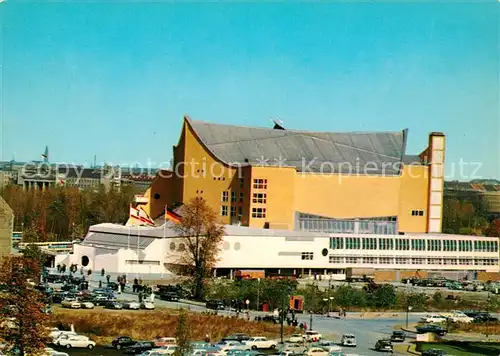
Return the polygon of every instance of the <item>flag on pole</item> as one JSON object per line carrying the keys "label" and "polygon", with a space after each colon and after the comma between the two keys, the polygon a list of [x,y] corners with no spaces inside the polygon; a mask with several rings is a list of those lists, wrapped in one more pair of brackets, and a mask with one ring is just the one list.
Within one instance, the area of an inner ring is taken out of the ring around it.
{"label": "flag on pole", "polygon": [[134,208],[130,203],[129,217],[140,222],[141,223],[154,226],[154,222],[149,216],[142,208],[143,207]]}
{"label": "flag on pole", "polygon": [[173,210],[168,209],[167,205],[165,208],[165,220],[170,220],[176,223],[180,223],[181,221],[181,216],[173,211]]}

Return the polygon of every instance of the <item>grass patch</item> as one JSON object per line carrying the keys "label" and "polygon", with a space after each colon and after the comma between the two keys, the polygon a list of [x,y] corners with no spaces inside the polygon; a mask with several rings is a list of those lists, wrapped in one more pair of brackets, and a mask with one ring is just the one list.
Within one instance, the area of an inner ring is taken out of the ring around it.
{"label": "grass patch", "polygon": [[[76,310],[58,308],[53,311],[51,325],[64,329],[69,330],[72,323],[76,332],[87,335],[101,345],[109,343],[116,336],[125,335],[137,340],[151,340],[158,336],[164,337],[175,336],[178,316],[178,311],[167,309],[158,309],[154,311],[118,311],[102,309],[82,310]],[[255,336],[278,337],[280,333],[280,326],[268,323],[248,321],[239,318],[214,315],[208,315],[197,313],[189,313],[188,318],[193,340],[202,340],[208,334],[212,341],[231,334],[239,332]],[[285,335],[291,334],[295,331],[294,327],[284,326]]]}
{"label": "grass patch", "polygon": [[428,350],[432,348],[436,349],[440,349],[444,351],[448,354],[456,356],[462,356],[481,355],[486,356],[493,355],[497,356],[500,352],[500,344],[498,343],[465,342],[457,342],[437,343],[420,343],[419,347],[420,351]]}
{"label": "grass patch", "polygon": [[449,329],[450,332],[455,332],[476,333],[486,335],[498,335],[500,332],[500,322],[490,322],[489,324],[485,323],[454,323]]}

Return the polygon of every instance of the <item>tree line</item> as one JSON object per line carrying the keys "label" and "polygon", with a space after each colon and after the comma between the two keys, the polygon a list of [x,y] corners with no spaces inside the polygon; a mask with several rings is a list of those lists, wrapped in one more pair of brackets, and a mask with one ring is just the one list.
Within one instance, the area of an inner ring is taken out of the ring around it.
{"label": "tree line", "polygon": [[443,233],[453,234],[500,237],[500,219],[496,218],[488,211],[488,206],[486,200],[481,196],[477,194],[473,195],[463,196],[458,195],[454,196],[445,196],[443,203]]}
{"label": "tree line", "polygon": [[55,187],[42,190],[24,190],[21,186],[9,185],[0,191],[1,195],[13,210],[14,214],[14,231],[23,231],[23,241],[30,242],[62,241],[83,238],[91,225],[106,222],[125,224],[129,216],[129,205],[134,199],[135,189],[133,185],[107,190],[102,186],[95,190],[81,190],[77,188],[63,187]]}

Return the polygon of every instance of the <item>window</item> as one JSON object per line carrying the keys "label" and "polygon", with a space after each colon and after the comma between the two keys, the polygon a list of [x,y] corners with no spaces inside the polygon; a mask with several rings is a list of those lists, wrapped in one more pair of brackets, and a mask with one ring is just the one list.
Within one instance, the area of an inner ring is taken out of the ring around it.
{"label": "window", "polygon": [[396,264],[409,264],[409,260],[408,258],[398,257],[396,259]]}
{"label": "window", "polygon": [[228,214],[228,207],[226,205],[222,205],[221,207],[220,214],[222,216],[227,216]]}
{"label": "window", "polygon": [[423,239],[415,239],[411,240],[411,249],[415,251],[424,251],[425,249],[425,240]]}
{"label": "window", "polygon": [[358,257],[353,257],[349,256],[347,257],[346,258],[346,263],[357,264],[358,262]]}
{"label": "window", "polygon": [[236,198],[237,198],[236,194],[237,193],[232,191],[231,194],[231,202],[234,203],[236,202]]}
{"label": "window", "polygon": [[244,186],[244,179],[242,178],[240,178],[240,188],[243,188]]}
{"label": "window", "polygon": [[442,259],[440,258],[429,258],[428,261],[429,264],[434,265],[441,265],[442,263]]}
{"label": "window", "polygon": [[223,202],[228,202],[228,196],[229,198],[228,191],[222,191],[221,200]]}
{"label": "window", "polygon": [[314,256],[313,252],[302,252],[301,257],[302,260],[313,260],[313,254]]}
{"label": "window", "polygon": [[455,258],[445,258],[443,259],[444,265],[457,265],[457,259]]}
{"label": "window", "polygon": [[240,192],[239,195],[239,202],[242,203],[243,203],[244,199],[244,193]]}
{"label": "window", "polygon": [[373,250],[377,249],[376,238],[363,238],[362,241],[363,249],[368,250]]}
{"label": "window", "polygon": [[256,189],[267,189],[267,179],[254,179],[253,182],[253,188]]}
{"label": "window", "polygon": [[425,264],[425,259],[423,258],[412,258],[411,261],[412,264],[418,265]]}
{"label": "window", "polygon": [[459,264],[462,265],[473,265],[473,259],[471,258],[459,258]]}
{"label": "window", "polygon": [[236,206],[231,206],[230,210],[232,218],[233,217],[237,216],[236,215]]}
{"label": "window", "polygon": [[453,240],[443,240],[443,251],[456,251],[457,249],[457,241]]}
{"label": "window", "polygon": [[344,259],[343,257],[333,256],[330,255],[329,258],[329,263],[337,264],[344,263]]}
{"label": "window", "polygon": [[267,194],[265,193],[254,193],[253,195],[253,199],[252,201],[253,203],[266,204]]}
{"label": "window", "polygon": [[363,257],[363,262],[367,264],[376,264],[377,262],[377,258],[375,257]]}
{"label": "window", "polygon": [[394,258],[390,257],[380,257],[379,259],[379,263],[382,264],[393,264],[394,262]]}
{"label": "window", "polygon": [[265,218],[266,216],[266,208],[252,208],[252,217],[255,218]]}
{"label": "window", "polygon": [[429,251],[441,251],[441,240],[431,239],[432,240],[428,240],[428,244],[427,247]]}
{"label": "window", "polygon": [[393,239],[387,238],[380,238],[379,241],[379,249],[382,250],[393,250],[394,248],[394,246]]}
{"label": "window", "polygon": [[343,249],[344,247],[344,238],[342,237],[333,237],[331,238],[330,239],[330,249]]}
{"label": "window", "polygon": [[346,237],[346,248],[349,249],[360,249],[360,238],[352,238],[348,237],[347,239]]}
{"label": "window", "polygon": [[424,216],[424,211],[422,210],[412,210],[412,213],[411,211],[412,216]]}
{"label": "window", "polygon": [[243,214],[243,207],[239,206],[238,209],[238,216],[242,216]]}
{"label": "window", "polygon": [[409,250],[409,239],[396,239],[396,250]]}

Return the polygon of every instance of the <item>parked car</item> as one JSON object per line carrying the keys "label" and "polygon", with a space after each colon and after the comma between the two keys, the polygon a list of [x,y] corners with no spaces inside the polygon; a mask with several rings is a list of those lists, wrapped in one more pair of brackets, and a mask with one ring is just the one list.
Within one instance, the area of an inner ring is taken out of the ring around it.
{"label": "parked car", "polygon": [[328,356],[328,352],[323,349],[324,348],[316,347],[310,347],[305,353],[306,356]]}
{"label": "parked car", "polygon": [[255,350],[256,349],[272,349],[276,348],[278,343],[277,341],[269,340],[265,337],[261,337],[260,336],[256,337],[251,337],[249,340],[243,341],[244,344],[251,347],[251,349]]}
{"label": "parked car", "polygon": [[323,340],[316,345],[329,353],[334,352],[338,352],[342,351],[342,348],[334,342],[333,341],[329,341]]}
{"label": "parked car", "polygon": [[90,340],[88,337],[80,335],[73,335],[75,336],[70,336],[67,338],[62,339],[58,340],[58,345],[63,347],[70,348],[84,348],[93,349],[96,345],[94,341]]}
{"label": "parked car", "polygon": [[355,334],[343,334],[342,338],[341,339],[341,346],[355,347],[357,346]]}
{"label": "parked car", "polygon": [[494,317],[487,313],[481,313],[477,315],[476,315],[473,320],[475,323],[494,322],[498,322],[499,320],[498,318]]}
{"label": "parked car", "polygon": [[160,294],[160,299],[168,301],[172,301],[175,302],[179,301],[180,298],[178,294],[174,292],[166,292]]}
{"label": "parked car", "polygon": [[311,342],[316,342],[322,339],[322,334],[319,333],[319,332],[311,330],[305,332],[305,340]]}
{"label": "parked car", "polygon": [[392,335],[391,336],[391,341],[394,342],[404,342],[406,337],[406,335],[404,331],[393,331]]}
{"label": "parked car", "polygon": [[141,303],[132,301],[133,302],[129,302],[123,303],[123,309],[139,310],[141,307]]}
{"label": "parked car", "polygon": [[434,325],[431,324],[427,325],[415,327],[418,334],[429,333],[435,333],[439,335],[440,336],[444,336],[447,332],[446,330],[437,325]]}
{"label": "parked car", "polygon": [[176,338],[174,337],[161,337],[156,339],[152,342],[154,342],[156,347],[158,347],[170,345],[176,345]]}
{"label": "parked car", "polygon": [[305,336],[302,334],[292,334],[289,339],[288,342],[293,343],[300,343],[304,341],[305,340]]}
{"label": "parked car", "polygon": [[242,342],[250,339],[250,337],[248,334],[244,333],[234,333],[227,337],[222,338],[222,341],[237,341]]}
{"label": "parked car", "polygon": [[423,356],[443,356],[446,354],[443,350],[437,349],[433,349],[433,348],[431,349],[425,350],[420,354]]}
{"label": "parked car", "polygon": [[131,338],[127,336],[119,336],[114,339],[111,344],[112,344],[113,348],[117,349],[118,350],[135,344],[136,342]]}
{"label": "parked car", "polygon": [[81,304],[78,300],[74,299],[66,298],[61,302],[61,306],[65,308],[68,308],[77,309],[81,308]]}
{"label": "parked car", "polygon": [[237,350],[250,351],[251,347],[244,344],[238,341],[221,341],[215,345],[219,348],[220,348],[221,352],[226,353],[230,350]]}
{"label": "parked car", "polygon": [[388,352],[393,352],[393,346],[391,340],[386,339],[382,339],[377,341],[375,346],[375,350],[381,352],[379,351]]}
{"label": "parked car", "polygon": [[155,306],[153,302],[149,301],[143,301],[141,304],[141,309],[152,310],[156,309],[155,308]]}
{"label": "parked car", "polygon": [[84,309],[93,309],[95,306],[92,302],[88,301],[80,301],[81,308]]}
{"label": "parked car", "polygon": [[226,307],[223,301],[219,300],[210,300],[206,302],[206,307],[207,309],[220,310],[224,310]]}
{"label": "parked car", "polygon": [[474,319],[473,318],[468,316],[462,312],[454,312],[450,317],[449,319],[453,322],[467,323],[471,323]]}
{"label": "parked car", "polygon": [[74,332],[70,331],[66,331],[59,334],[51,339],[53,340],[52,343],[56,345],[60,345],[60,341],[63,340],[65,340],[69,338],[74,336],[78,336],[78,334]]}
{"label": "parked car", "polygon": [[114,301],[109,301],[104,304],[104,306],[105,308],[110,309],[116,309],[118,310],[123,308],[123,305],[121,303]]}
{"label": "parked car", "polygon": [[152,349],[152,351],[158,352],[159,354],[164,355],[172,355],[178,347],[177,345],[166,345],[161,347]]}
{"label": "parked car", "polygon": [[150,341],[137,341],[135,344],[128,346],[123,349],[123,352],[129,354],[140,354],[144,352],[144,351],[148,351],[153,349],[156,347],[155,346],[154,342]]}
{"label": "parked car", "polygon": [[422,317],[421,320],[427,323],[441,323],[446,322],[447,319],[444,317],[440,315],[434,314],[429,314],[429,315]]}

